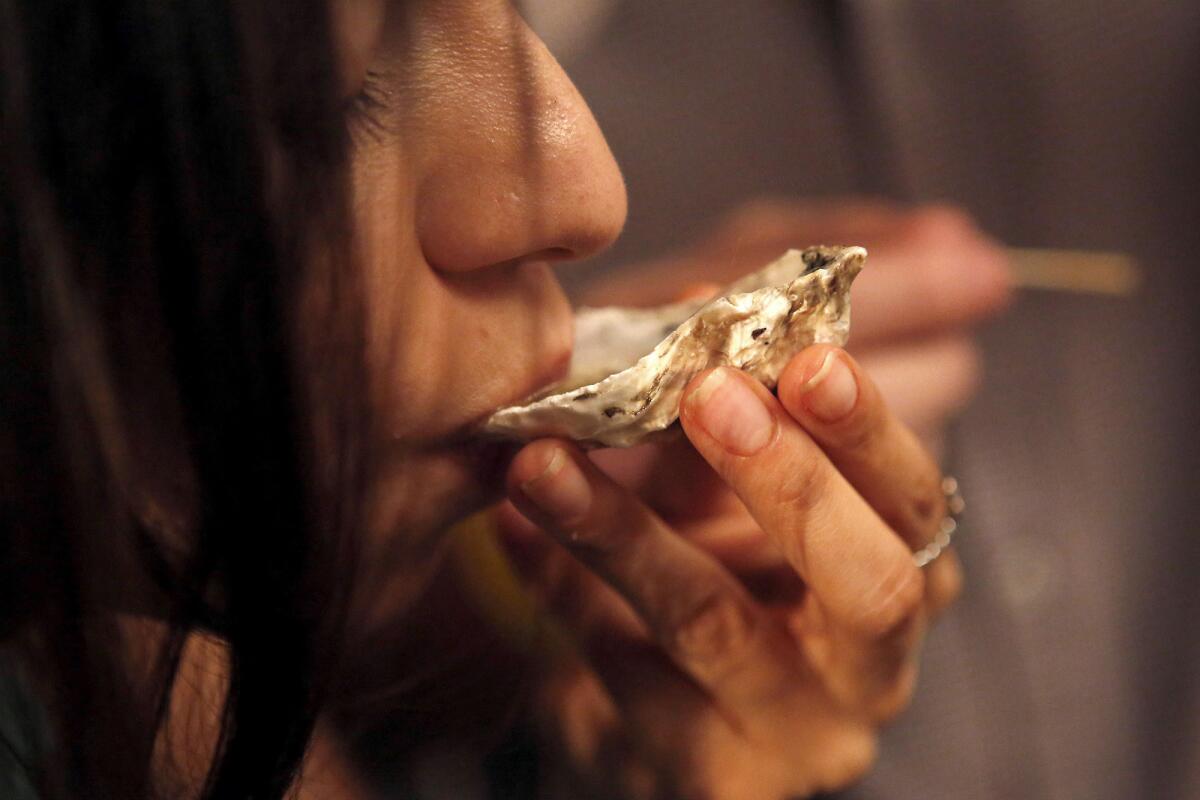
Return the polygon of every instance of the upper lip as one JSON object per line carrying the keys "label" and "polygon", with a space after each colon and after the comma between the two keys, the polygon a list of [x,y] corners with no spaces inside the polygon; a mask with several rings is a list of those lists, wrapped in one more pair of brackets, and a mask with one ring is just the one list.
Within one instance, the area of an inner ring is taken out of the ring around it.
{"label": "upper lip", "polygon": [[521,404],[551,386],[563,380],[568,374],[573,351],[572,345],[574,328],[573,314],[556,330],[548,326],[542,340],[548,342],[562,342],[562,346],[555,346],[553,350],[547,348],[547,355],[538,359],[537,363],[532,367],[529,379],[514,387],[513,391],[496,405],[488,409],[477,419],[460,430],[460,435],[473,439],[475,429],[494,413],[500,409]]}
{"label": "upper lip", "polygon": [[507,401],[501,407],[517,403],[563,380],[569,372],[574,346],[574,312],[565,296],[560,293],[559,300],[546,315],[539,339],[545,345],[538,348],[538,360],[531,370],[532,374],[529,381],[517,390],[518,394]]}
{"label": "upper lip", "polygon": [[569,348],[557,351],[553,356],[540,361],[535,370],[531,379],[517,388],[511,396],[494,409],[488,412],[489,416],[497,410],[511,406],[523,404],[531,398],[545,393],[547,389],[562,381],[568,375],[573,351]]}
{"label": "upper lip", "polygon": [[543,367],[538,373],[537,384],[528,391],[525,396],[542,390],[549,386],[561,381],[568,375],[572,356],[573,349],[568,346],[543,363]]}
{"label": "upper lip", "polygon": [[519,404],[565,378],[569,371],[573,352],[574,328],[574,312],[565,294],[551,275],[546,275],[553,284],[555,297],[527,310],[536,320],[535,335],[523,348],[528,359],[519,370],[520,376],[504,387],[504,391],[489,397],[490,407],[481,410],[473,423],[460,430],[469,437],[474,429],[499,409]]}

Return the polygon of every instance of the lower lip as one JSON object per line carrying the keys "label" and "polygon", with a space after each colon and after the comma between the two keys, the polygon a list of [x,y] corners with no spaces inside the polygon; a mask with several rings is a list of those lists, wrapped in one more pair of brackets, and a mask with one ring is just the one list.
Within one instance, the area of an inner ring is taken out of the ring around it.
{"label": "lower lip", "polygon": [[560,355],[543,363],[542,368],[535,373],[534,379],[528,382],[496,408],[489,409],[480,422],[489,417],[499,409],[526,402],[531,398],[538,396],[560,383],[568,376],[572,355],[569,350]]}

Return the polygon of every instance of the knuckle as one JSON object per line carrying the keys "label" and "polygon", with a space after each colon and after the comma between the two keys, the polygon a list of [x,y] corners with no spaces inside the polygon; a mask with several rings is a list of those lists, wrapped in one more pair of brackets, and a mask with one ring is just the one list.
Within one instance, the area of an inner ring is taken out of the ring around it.
{"label": "knuckle", "polygon": [[946,502],[940,487],[940,478],[936,468],[930,467],[915,494],[906,504],[905,513],[897,526],[912,532],[916,541],[922,543],[931,539],[936,532],[946,513]]}
{"label": "knuckle", "polygon": [[791,510],[812,508],[830,489],[830,471],[820,458],[813,455],[793,459],[785,466],[783,478],[778,488],[778,498],[781,506]]}
{"label": "knuckle", "polygon": [[906,478],[904,488],[895,495],[893,499],[879,506],[879,510],[886,523],[907,542],[915,548],[923,546],[932,541],[937,534],[946,515],[946,499],[942,490],[942,472],[929,453],[920,447],[913,458],[906,461]]}
{"label": "knuckle", "polygon": [[905,559],[887,572],[866,599],[858,615],[852,622],[860,633],[873,639],[882,639],[895,633],[910,622],[922,606],[924,598],[924,575],[912,564],[911,559]]}
{"label": "knuckle", "polygon": [[722,590],[706,594],[686,606],[669,632],[670,646],[677,656],[694,668],[707,672],[715,672],[737,663],[749,651],[749,644],[756,632],[754,617],[745,603],[731,592]]}
{"label": "knuckle", "polygon": [[776,490],[775,507],[779,509],[782,516],[774,521],[778,524],[766,526],[768,530],[779,531],[779,543],[785,554],[794,564],[803,564],[806,560],[804,531],[808,528],[806,523],[812,511],[831,488],[831,471],[816,455],[805,458],[796,458],[782,471],[783,475]]}

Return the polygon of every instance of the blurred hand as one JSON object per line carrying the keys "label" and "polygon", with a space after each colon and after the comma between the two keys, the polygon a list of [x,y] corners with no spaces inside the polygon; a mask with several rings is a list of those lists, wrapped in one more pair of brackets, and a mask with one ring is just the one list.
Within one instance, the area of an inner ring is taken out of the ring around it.
{"label": "blurred hand", "polygon": [[1010,283],[1004,250],[980,231],[965,212],[944,206],[907,208],[876,201],[821,202],[765,201],[744,206],[718,224],[710,236],[681,254],[618,271],[591,288],[584,299],[589,304],[649,305],[676,299],[683,284],[695,295],[715,291],[722,285],[770,261],[789,248],[822,243],[866,246],[870,253],[866,268],[854,285],[851,350],[872,375],[894,412],[936,449],[945,421],[968,402],[980,378],[980,358],[970,335],[971,327],[1002,310],[1009,300]]}
{"label": "blurred hand", "polygon": [[[554,669],[540,698],[541,715],[573,777],[571,797],[588,784],[602,797],[780,800],[844,786],[861,775],[873,759],[877,727],[904,708],[915,682],[917,648],[927,622],[955,598],[961,578],[952,553],[920,571],[910,553],[931,540],[945,511],[937,466],[910,431],[888,411],[877,388],[853,359],[833,346],[810,347],[793,359],[781,377],[777,397],[737,370],[724,369],[699,375],[686,390],[680,418],[689,443],[656,451],[656,481],[633,477],[637,493],[619,484],[569,443],[546,439],[525,447],[509,469],[509,507],[501,513],[518,563],[546,607],[568,629],[582,657]],[[562,547],[552,547],[538,529],[548,532]]]}

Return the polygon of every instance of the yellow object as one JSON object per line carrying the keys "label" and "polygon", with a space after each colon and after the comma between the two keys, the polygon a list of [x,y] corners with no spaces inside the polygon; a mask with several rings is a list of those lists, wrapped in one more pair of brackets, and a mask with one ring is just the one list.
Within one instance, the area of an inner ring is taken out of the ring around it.
{"label": "yellow object", "polygon": [[521,582],[509,558],[499,542],[497,526],[490,510],[472,515],[450,529],[451,555],[464,592],[486,621],[519,652],[544,658],[557,659],[575,652],[571,637],[560,625],[543,610],[534,596]]}
{"label": "yellow object", "polygon": [[1124,296],[1133,294],[1142,283],[1142,273],[1136,261],[1131,256],[1121,253],[1029,248],[1009,248],[1010,265],[1015,285],[1020,288],[1052,290]]}

